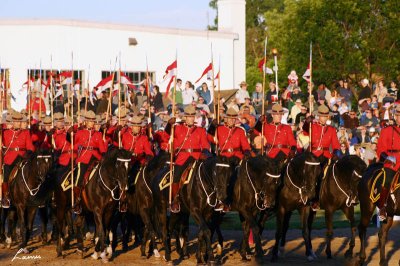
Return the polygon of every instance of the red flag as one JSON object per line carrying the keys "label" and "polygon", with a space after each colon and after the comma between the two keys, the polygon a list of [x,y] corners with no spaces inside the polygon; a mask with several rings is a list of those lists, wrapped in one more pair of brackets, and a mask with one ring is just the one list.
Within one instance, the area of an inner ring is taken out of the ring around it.
{"label": "red flag", "polygon": [[214,79],[216,80],[219,79],[220,73],[220,71],[218,71],[218,72]]}
{"label": "red flag", "polygon": [[60,79],[61,79],[62,76],[64,79],[61,84],[72,84],[72,71],[65,71],[61,73],[59,75]]}
{"label": "red flag", "polygon": [[194,83],[198,83],[204,76],[204,75],[213,76],[208,72],[212,72],[212,69],[213,67],[211,62],[205,69],[202,74],[201,77]]}
{"label": "red flag", "polygon": [[169,77],[175,76],[177,67],[177,60],[174,61],[174,62],[167,67],[165,71],[164,80]]}
{"label": "red flag", "polygon": [[259,67],[260,72],[263,72],[263,68],[265,72],[267,74],[273,74],[273,73],[272,69],[269,68],[265,66],[265,63],[264,58],[260,60],[258,64],[258,69]]}
{"label": "red flag", "polygon": [[173,81],[175,76],[172,76],[167,86],[166,90],[165,97],[167,97],[170,89],[170,87]]}
{"label": "red flag", "polygon": [[110,75],[99,82],[95,87],[99,88],[98,89],[97,94],[98,95],[104,91],[106,89],[112,87],[113,79],[113,75]]}
{"label": "red flag", "polygon": [[132,82],[129,78],[129,77],[124,74],[125,73],[120,72],[121,80],[121,84],[129,85],[133,83]]}

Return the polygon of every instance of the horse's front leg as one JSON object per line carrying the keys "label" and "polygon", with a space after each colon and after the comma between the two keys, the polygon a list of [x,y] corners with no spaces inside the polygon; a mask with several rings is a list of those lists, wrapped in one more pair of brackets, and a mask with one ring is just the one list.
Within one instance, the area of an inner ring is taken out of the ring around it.
{"label": "horse's front leg", "polygon": [[379,239],[380,259],[380,266],[382,266],[387,265],[385,249],[385,247],[387,239],[388,232],[390,229],[393,223],[393,217],[389,217],[388,215],[386,222],[385,223],[381,223],[381,227],[379,231],[378,237]]}
{"label": "horse's front leg", "polygon": [[316,258],[313,256],[311,244],[311,239],[309,227],[309,217],[310,213],[312,216],[310,209],[312,209],[308,206],[304,206],[300,209],[299,213],[300,212],[302,224],[302,232],[303,238],[305,243],[307,260],[310,261],[312,261]]}
{"label": "horse's front leg", "polygon": [[[193,210],[192,215],[192,216],[195,221],[199,226],[198,237],[198,247],[197,258],[197,262],[200,263],[204,262],[205,263],[210,262],[214,262],[214,258],[213,251],[211,245],[211,232],[205,220],[202,216],[202,212],[199,209],[195,210],[191,209]],[[207,261],[203,258],[206,257],[201,255],[201,249],[202,245],[205,245],[206,254],[205,254],[207,257]]]}
{"label": "horse's front leg", "polygon": [[114,232],[112,226],[112,222],[115,218],[115,215],[114,208],[109,208],[111,209],[107,209],[104,214],[104,220],[103,218],[104,224],[104,232],[107,233],[108,233],[109,244],[106,249],[105,246],[104,246],[102,250],[106,253],[108,259],[111,259],[113,254],[112,243],[114,242],[114,238],[115,238],[118,236],[114,235]]}
{"label": "horse's front leg", "polygon": [[28,249],[26,249],[27,243],[27,229],[25,217],[25,208],[19,204],[15,207],[17,208],[17,213],[20,226],[20,232],[22,239],[22,241],[19,246],[19,249],[22,249],[25,254],[29,253]]}
{"label": "horse's front leg", "polygon": [[331,243],[333,236],[333,212],[332,208],[326,208],[325,211],[325,223],[327,228],[326,229],[326,247],[325,252],[327,256],[328,260],[332,258],[331,247]]}
{"label": "horse's front leg", "polygon": [[276,262],[278,259],[278,254],[280,243],[282,237],[283,231],[283,224],[286,213],[286,212],[285,208],[281,205],[279,205],[278,208],[276,215],[276,224],[275,243],[272,252],[272,256],[271,260],[272,262]]}
{"label": "horse's front leg", "polygon": [[31,233],[33,230],[34,219],[36,215],[37,207],[27,207],[26,211],[27,213],[27,217],[26,221],[27,225],[26,236],[26,241],[28,242],[30,238],[31,234]]}
{"label": "horse's front leg", "polygon": [[349,243],[349,247],[347,251],[345,253],[345,257],[347,258],[351,258],[353,254],[353,250],[355,245],[356,229],[356,224],[354,216],[354,207],[352,206],[348,207],[343,208],[343,211],[346,217],[349,221],[350,222],[351,234],[351,238]]}
{"label": "horse's front leg", "polygon": [[45,203],[44,207],[39,208],[39,214],[41,221],[41,227],[42,231],[41,235],[42,243],[43,245],[47,244],[47,234],[48,216],[47,203]]}
{"label": "horse's front leg", "polygon": [[261,243],[261,238],[259,232],[259,227],[255,217],[256,217],[257,211],[252,211],[254,212],[247,212],[244,216],[249,226],[249,227],[252,231],[253,238],[255,245],[255,256],[259,263],[263,262],[261,260],[263,257],[263,251]]}

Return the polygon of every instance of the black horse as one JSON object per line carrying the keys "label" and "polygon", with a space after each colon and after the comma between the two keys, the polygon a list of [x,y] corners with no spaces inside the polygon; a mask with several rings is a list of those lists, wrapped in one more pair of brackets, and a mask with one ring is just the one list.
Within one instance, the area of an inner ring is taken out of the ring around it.
{"label": "black horse", "polygon": [[[19,247],[25,253],[29,253],[28,249],[26,248],[32,232],[35,215],[38,207],[44,205],[51,195],[52,191],[53,191],[51,182],[52,181],[46,178],[52,164],[52,155],[47,151],[41,151],[41,150],[33,154],[32,158],[24,161],[21,167],[17,169],[16,176],[10,183],[10,195],[12,202],[16,209],[21,232],[22,240]],[[47,219],[42,219],[42,238],[47,239]]]}
{"label": "black horse", "polygon": [[309,221],[311,208],[309,205],[309,201],[315,197],[316,183],[317,179],[321,172],[320,164],[316,157],[311,152],[305,152],[298,155],[291,160],[284,169],[283,180],[283,186],[279,193],[277,211],[276,217],[277,217],[275,240],[275,244],[272,253],[272,261],[276,261],[278,258],[278,249],[283,253],[286,235],[289,225],[290,216],[293,210],[298,210],[300,214],[302,222],[302,233],[306,247],[306,256],[310,261],[315,259],[315,255],[312,249],[310,234],[312,221]]}
{"label": "black horse", "polygon": [[327,228],[326,239],[327,244],[325,252],[328,258],[332,258],[331,251],[331,241],[333,237],[333,215],[336,210],[342,210],[348,220],[349,220],[351,228],[351,238],[348,249],[345,254],[346,257],[352,257],[354,246],[355,246],[356,226],[354,215],[354,205],[358,203],[358,196],[357,187],[362,176],[367,167],[366,163],[359,157],[355,155],[350,155],[342,158],[329,166],[326,176],[321,185],[320,198],[321,209],[325,209],[325,220]]}
{"label": "black horse", "polygon": [[[238,169],[236,180],[232,180],[230,176],[231,171],[227,167],[228,165],[225,157],[219,157],[216,166],[217,178],[223,183],[227,184],[229,179],[233,186],[232,205],[232,209],[238,211],[243,230],[243,238],[241,243],[240,252],[242,260],[249,260],[250,250],[248,242],[250,231],[252,229],[255,245],[256,259],[259,260],[263,258],[263,253],[257,220],[257,215],[263,210],[273,208],[275,204],[277,190],[280,182],[280,173],[277,164],[270,159],[262,156],[258,156],[253,158],[244,159]],[[229,171],[221,170],[225,169]]]}
{"label": "black horse", "polygon": [[[366,246],[366,231],[377,204],[377,202],[373,202],[380,199],[375,198],[380,190],[382,179],[384,175],[382,163],[377,163],[369,166],[363,176],[358,186],[358,194],[360,202],[360,206],[361,216],[358,228],[359,232],[359,236],[361,243],[359,256],[361,265],[365,262],[366,256],[365,250]],[[400,202],[400,190],[398,189],[388,198],[387,205],[387,218],[386,222],[382,223],[378,234],[380,254],[380,265],[387,265],[387,261],[385,247],[388,233],[393,223],[393,219],[394,215],[400,215],[400,205],[395,202]],[[379,174],[381,178],[375,183],[375,179]]]}

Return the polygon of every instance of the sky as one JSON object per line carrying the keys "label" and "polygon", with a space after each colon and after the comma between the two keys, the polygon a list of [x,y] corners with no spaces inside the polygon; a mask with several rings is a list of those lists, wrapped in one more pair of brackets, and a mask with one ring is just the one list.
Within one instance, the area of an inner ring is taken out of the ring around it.
{"label": "sky", "polygon": [[107,22],[140,25],[146,25],[177,28],[194,29],[206,29],[207,25],[213,23],[216,12],[209,7],[209,0],[0,0],[0,19],[71,19],[101,22]]}

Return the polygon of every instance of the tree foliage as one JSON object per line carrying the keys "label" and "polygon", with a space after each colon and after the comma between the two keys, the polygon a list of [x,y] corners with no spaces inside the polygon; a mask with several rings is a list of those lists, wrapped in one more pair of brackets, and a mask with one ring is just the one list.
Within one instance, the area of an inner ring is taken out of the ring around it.
{"label": "tree foliage", "polygon": [[400,0],[343,0],[337,1],[315,0],[246,0],[246,71],[248,83],[252,86],[263,79],[257,67],[257,63],[263,58],[264,46],[264,39],[268,35],[268,66],[272,68],[273,60],[270,52],[273,47],[278,48],[279,54],[278,58],[280,87],[287,84],[287,77],[291,70],[296,70],[299,77],[303,75],[309,61],[309,48],[311,41],[313,45],[313,77],[316,82],[330,82],[340,78],[358,79],[362,77],[374,78],[383,77],[387,80],[399,78],[400,72],[400,7]]}

